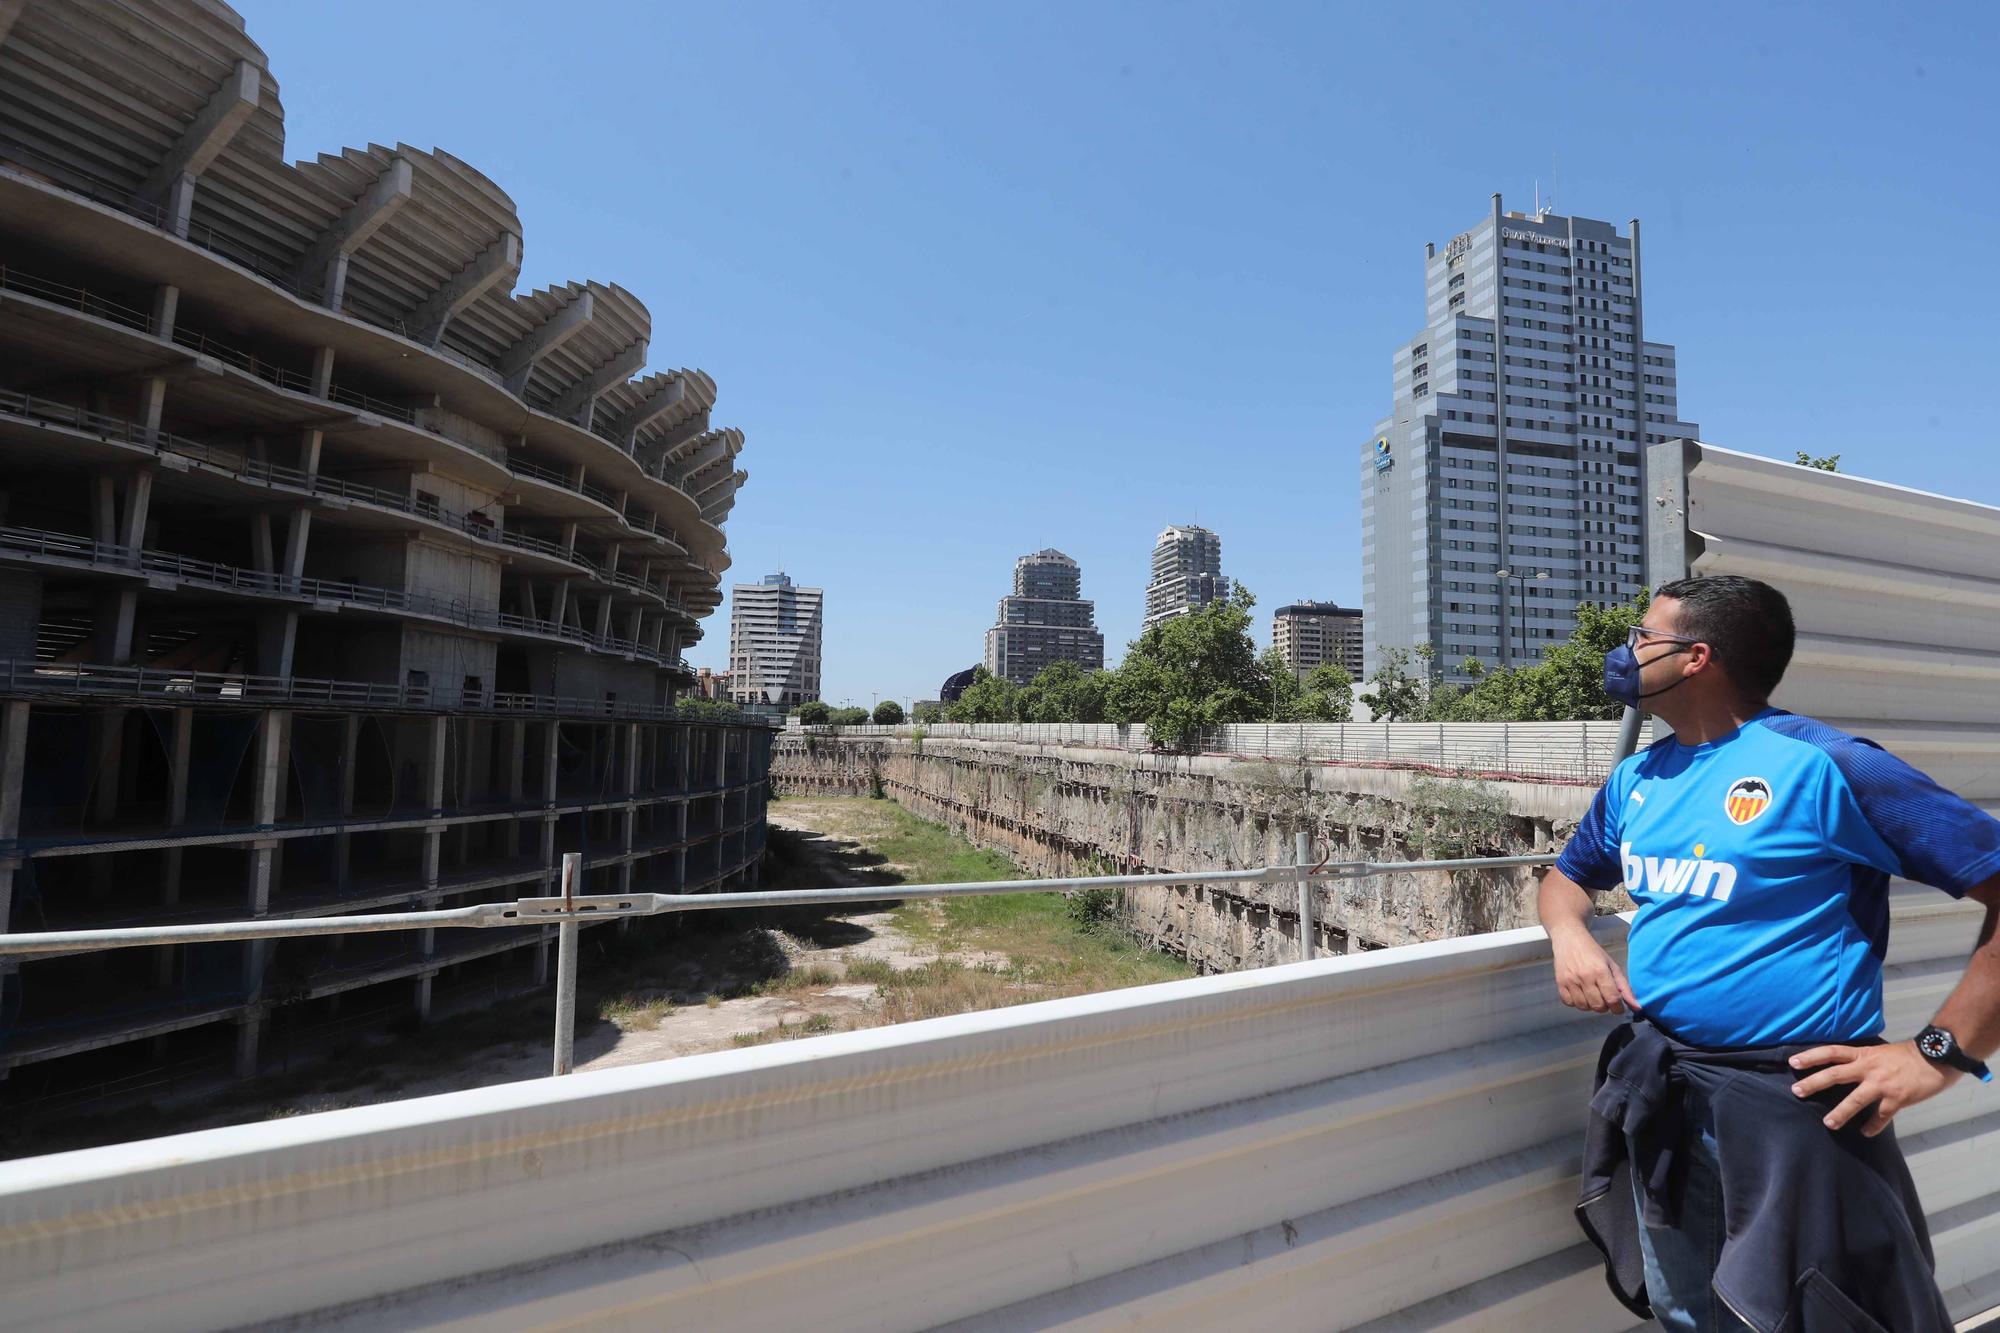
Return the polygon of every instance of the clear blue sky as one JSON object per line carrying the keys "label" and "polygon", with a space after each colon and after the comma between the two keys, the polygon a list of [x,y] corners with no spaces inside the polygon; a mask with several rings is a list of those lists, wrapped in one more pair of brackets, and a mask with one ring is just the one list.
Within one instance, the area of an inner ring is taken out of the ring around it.
{"label": "clear blue sky", "polygon": [[[1522,209],[1554,184],[1562,212],[1644,223],[1648,335],[1678,344],[1682,409],[1713,443],[1789,458],[1794,449],[1842,453],[1844,471],[2000,503],[1994,413],[1982,409],[1996,306],[1996,12],[1985,5],[1386,5],[609,3],[237,0],[281,83],[293,158],[369,140],[449,149],[493,176],[517,201],[525,226],[524,286],[591,277],[623,283],[652,307],[654,366],[699,365],[720,383],[717,423],[743,427],[750,480],[727,524],[737,579],[781,568],[827,593],[825,692],[830,700],[932,696],[944,674],[974,662],[1017,555],[1051,544],[1079,559],[1114,661],[1136,631],[1152,537],[1169,521],[1199,521],[1222,534],[1225,570],[1258,593],[1261,642],[1273,607],[1303,596],[1359,603],[1357,450],[1389,403],[1389,354],[1422,320],[1421,249],[1476,222],[1494,189]],[[726,604],[691,657],[720,670],[727,656]]]}

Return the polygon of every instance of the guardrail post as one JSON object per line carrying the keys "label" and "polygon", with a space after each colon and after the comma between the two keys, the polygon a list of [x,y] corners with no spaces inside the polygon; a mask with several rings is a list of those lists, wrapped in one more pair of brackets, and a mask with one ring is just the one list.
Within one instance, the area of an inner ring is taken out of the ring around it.
{"label": "guardrail post", "polygon": [[563,853],[560,883],[566,912],[558,927],[557,985],[554,1042],[553,1076],[566,1075],[573,1071],[578,925],[570,910],[581,871],[581,853]]}
{"label": "guardrail post", "polygon": [[1300,961],[1311,961],[1315,956],[1315,931],[1310,874],[1310,834],[1300,831],[1295,834],[1294,847],[1297,881],[1300,942]]}

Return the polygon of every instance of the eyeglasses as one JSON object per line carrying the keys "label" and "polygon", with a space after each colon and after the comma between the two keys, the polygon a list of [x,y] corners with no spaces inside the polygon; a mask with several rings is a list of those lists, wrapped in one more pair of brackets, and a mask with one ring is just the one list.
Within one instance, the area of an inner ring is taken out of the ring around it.
{"label": "eyeglasses", "polygon": [[1634,625],[1628,629],[1627,646],[1635,652],[1647,640],[1671,642],[1691,645],[1705,641],[1701,639],[1658,630],[1641,625]]}

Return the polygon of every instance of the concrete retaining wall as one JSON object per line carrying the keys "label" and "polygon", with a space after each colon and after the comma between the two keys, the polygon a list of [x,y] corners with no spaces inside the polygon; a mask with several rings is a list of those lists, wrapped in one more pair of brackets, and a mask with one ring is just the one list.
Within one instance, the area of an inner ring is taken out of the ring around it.
{"label": "concrete retaining wall", "polygon": [[[1469,781],[1407,769],[1271,762],[979,740],[786,735],[773,753],[773,776],[780,794],[881,794],[1010,857],[1032,876],[1233,868],[1291,861],[1294,830],[1312,833],[1315,855],[1333,860],[1393,860],[1518,853],[1559,845],[1588,807],[1591,786],[1495,780]],[[1335,954],[1534,924],[1532,871],[1465,875],[1407,874],[1321,887],[1315,905],[1320,951]],[[1290,887],[1234,886],[1131,890],[1124,895],[1123,920],[1136,937],[1211,971],[1235,970],[1298,958],[1296,902]]]}

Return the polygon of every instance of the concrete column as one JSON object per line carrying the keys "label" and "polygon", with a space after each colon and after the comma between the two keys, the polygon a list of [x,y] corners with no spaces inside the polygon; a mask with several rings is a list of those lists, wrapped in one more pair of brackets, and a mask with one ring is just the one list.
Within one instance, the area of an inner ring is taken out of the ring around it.
{"label": "concrete column", "polygon": [[[422,870],[425,909],[435,907],[440,900],[438,890],[442,842],[445,830],[440,815],[444,802],[446,766],[450,719],[442,715],[429,718],[430,731],[426,753],[425,783],[430,820],[424,834]],[[435,930],[427,929],[420,932],[420,949],[424,958],[434,954]]]}
{"label": "concrete column", "polygon": [[311,373],[312,392],[314,396],[324,398],[329,396],[336,352],[330,347],[315,348]]}
{"label": "concrete column", "polygon": [[608,590],[599,594],[594,632],[600,640],[610,637],[613,602]]}
{"label": "concrete column", "polygon": [[254,568],[261,573],[274,573],[276,568],[273,537],[273,527],[270,513],[261,511],[252,517],[252,551]]}
{"label": "concrete column", "polygon": [[117,544],[118,532],[115,476],[109,473],[99,473],[93,479],[93,536],[96,541],[107,544]]}
{"label": "concrete column", "polygon": [[[192,726],[194,721],[193,709],[184,707],[174,709],[169,754],[169,788],[168,823],[171,828],[179,828],[185,824],[189,791]],[[172,847],[165,851],[161,902],[167,906],[178,902],[181,895],[184,848]],[[156,948],[156,983],[164,988],[172,984],[178,951],[175,946],[165,945]]]}
{"label": "concrete column", "polygon": [[308,428],[302,432],[298,467],[310,477],[316,478],[319,466],[323,443],[323,431]]}
{"label": "concrete column", "polygon": [[623,726],[624,738],[623,796],[626,802],[622,822],[622,849],[626,856],[620,868],[619,893],[631,893],[634,865],[630,858],[636,839],[637,807],[640,749],[643,732],[639,723],[628,723]]}
{"label": "concrete column", "polygon": [[[118,541],[136,553],[143,546],[149,510],[153,475],[151,468],[140,468],[128,474],[123,511],[123,522]],[[149,409],[147,423],[149,431],[157,430],[159,412],[156,404]]]}
{"label": "concrete column", "polygon": [[[277,821],[285,758],[285,736],[289,715],[269,709],[260,717],[254,747],[253,788],[253,821],[261,827]],[[248,941],[244,947],[244,966],[250,1011],[239,1019],[236,1067],[237,1077],[253,1077],[256,1072],[263,1014],[258,1006],[262,1000],[263,975],[270,951],[270,941]],[[246,900],[249,915],[255,919],[268,915],[276,860],[277,839],[259,839],[251,845]]]}
{"label": "concrete column", "polygon": [[162,418],[166,380],[160,377],[151,377],[142,382],[140,404],[140,420],[145,432],[145,438],[149,444],[156,444]]}
{"label": "concrete column", "polygon": [[[525,803],[524,780],[526,724],[517,720],[507,723],[507,797],[510,807],[518,810]],[[508,820],[505,844],[506,854],[510,859],[519,857],[521,840],[520,820],[516,818]]]}
{"label": "concrete column", "polygon": [[257,624],[256,657],[256,674],[275,677],[288,677],[292,675],[298,613],[291,610],[271,610],[260,614]]}
{"label": "concrete column", "polygon": [[561,543],[566,555],[574,556],[575,552],[575,544],[579,525],[573,521],[563,524]]}
{"label": "concrete column", "polygon": [[676,853],[675,889],[685,892],[688,886],[687,867],[687,843],[690,830],[690,810],[691,800],[688,795],[692,772],[692,755],[695,727],[685,724],[678,728],[679,740],[678,790],[681,794],[679,805],[678,838],[680,845]]}
{"label": "concrete column", "polygon": [[161,285],[155,289],[151,318],[151,331],[157,338],[172,339],[177,319],[179,289],[172,285]]}
{"label": "concrete column", "polygon": [[542,824],[540,849],[543,866],[542,892],[545,897],[554,893],[556,865],[555,838],[557,817],[554,809],[557,799],[557,747],[560,723],[550,722],[544,726],[545,752],[543,757],[541,795],[545,807]]}
{"label": "concrete column", "polygon": [[350,256],[344,252],[337,252],[327,265],[323,288],[325,305],[330,309],[337,311],[341,309],[349,267]]}
{"label": "concrete column", "polygon": [[[95,826],[101,829],[111,824],[117,816],[123,771],[123,743],[127,710],[113,707],[100,710],[93,714],[92,723],[96,736],[96,768],[92,789],[92,813]],[[115,876],[115,867],[111,853],[100,853],[90,858],[90,897],[97,901],[109,895]]]}
{"label": "concrete column", "polygon": [[344,887],[351,877],[351,836],[346,827],[353,815],[355,795],[355,773],[358,755],[358,738],[361,721],[358,715],[350,714],[343,719],[343,744],[340,774],[339,814],[342,828],[335,838],[334,874],[336,885]]}
{"label": "concrete column", "polygon": [[570,580],[558,580],[553,588],[550,618],[556,625],[560,626],[566,623],[566,615],[569,599]]}
{"label": "concrete column", "polygon": [[196,181],[195,174],[183,172],[174,178],[165,193],[163,227],[176,237],[185,238],[188,234]]}
{"label": "concrete column", "polygon": [[312,513],[310,509],[302,507],[291,512],[288,523],[284,561],[282,572],[287,579],[294,580],[302,577],[308,537],[311,525]]}
{"label": "concrete column", "polygon": [[[20,813],[25,774],[25,755],[31,705],[24,701],[9,701],[0,706],[0,842],[12,844],[20,835]],[[14,878],[24,859],[16,853],[0,855],[0,933],[10,930],[11,900]],[[19,959],[0,957],[0,984],[18,969]],[[0,1069],[0,1079],[5,1079],[5,1071]]]}

